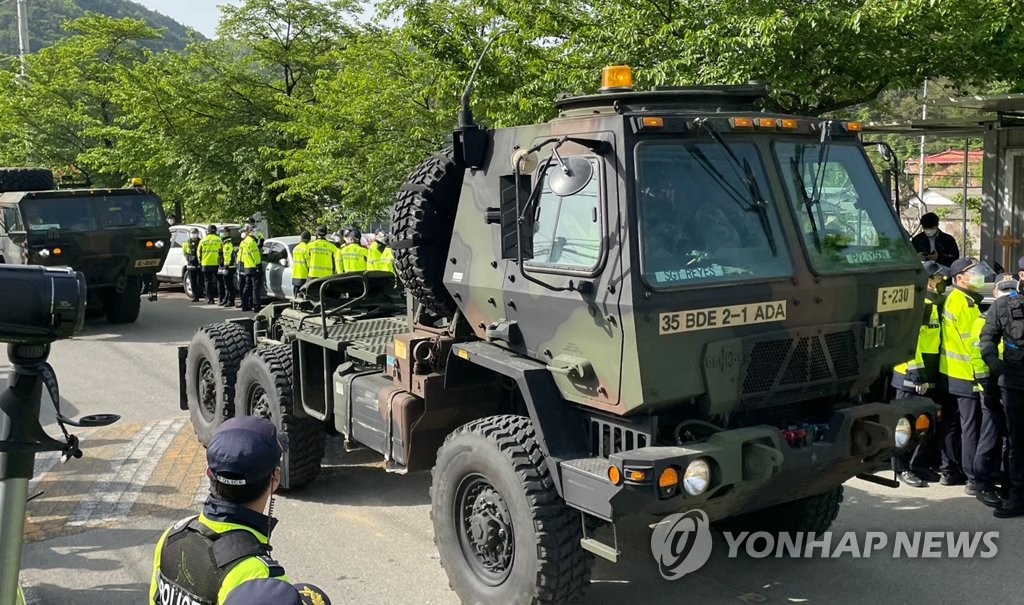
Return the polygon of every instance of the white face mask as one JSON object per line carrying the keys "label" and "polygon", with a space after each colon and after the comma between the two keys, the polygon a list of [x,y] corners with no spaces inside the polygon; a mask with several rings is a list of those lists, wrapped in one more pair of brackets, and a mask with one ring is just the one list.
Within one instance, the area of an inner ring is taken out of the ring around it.
{"label": "white face mask", "polygon": [[968,274],[966,277],[966,282],[969,288],[973,290],[978,290],[985,285],[985,278],[983,275],[974,273],[976,274]]}
{"label": "white face mask", "polygon": [[938,229],[936,228],[927,228],[923,230],[924,234],[929,237],[933,237],[938,233]]}

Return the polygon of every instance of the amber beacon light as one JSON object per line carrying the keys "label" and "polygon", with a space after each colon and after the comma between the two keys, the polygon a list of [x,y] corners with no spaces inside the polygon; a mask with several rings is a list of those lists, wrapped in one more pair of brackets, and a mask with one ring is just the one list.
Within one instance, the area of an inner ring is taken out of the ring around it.
{"label": "amber beacon light", "polygon": [[633,80],[631,68],[626,65],[613,65],[602,68],[600,92],[611,92],[630,91],[633,87]]}

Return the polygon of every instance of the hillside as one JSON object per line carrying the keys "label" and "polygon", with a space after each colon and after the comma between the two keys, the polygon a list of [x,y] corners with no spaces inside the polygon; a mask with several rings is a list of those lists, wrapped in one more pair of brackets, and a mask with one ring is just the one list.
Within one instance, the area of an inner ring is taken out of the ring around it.
{"label": "hillside", "polygon": [[[49,45],[66,34],[60,27],[64,20],[73,19],[89,11],[117,17],[141,18],[154,27],[163,29],[163,39],[148,45],[155,49],[182,49],[188,42],[187,27],[172,19],[129,0],[32,0],[28,3],[29,9],[30,47],[33,51]],[[0,54],[17,55],[18,41],[16,18],[16,3],[12,0],[0,5]]]}

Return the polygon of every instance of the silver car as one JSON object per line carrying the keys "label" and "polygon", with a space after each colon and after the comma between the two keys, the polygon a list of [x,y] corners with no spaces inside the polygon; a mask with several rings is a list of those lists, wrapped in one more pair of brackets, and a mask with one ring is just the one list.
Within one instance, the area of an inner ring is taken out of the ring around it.
{"label": "silver car", "polygon": [[300,236],[286,236],[266,239],[262,251],[262,258],[264,270],[264,285],[265,295],[270,298],[291,299],[294,295],[292,280],[293,251],[300,241]]}
{"label": "silver car", "polygon": [[[207,225],[195,224],[178,224],[170,227],[171,239],[171,246],[168,252],[167,258],[157,275],[161,283],[181,283],[189,297],[193,297],[191,285],[186,277],[187,266],[182,249],[182,244],[189,239],[189,232],[194,228],[198,230],[201,238],[205,237]],[[231,223],[214,223],[219,230],[229,226],[232,230],[234,235],[233,239],[237,246],[238,240],[238,225]]]}

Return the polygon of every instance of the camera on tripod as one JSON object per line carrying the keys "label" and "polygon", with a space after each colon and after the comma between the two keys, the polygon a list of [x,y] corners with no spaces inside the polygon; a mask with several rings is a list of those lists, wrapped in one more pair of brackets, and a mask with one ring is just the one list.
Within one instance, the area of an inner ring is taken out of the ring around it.
{"label": "camera on tripod", "polygon": [[[34,460],[37,453],[56,451],[61,453],[65,461],[82,455],[77,437],[69,433],[66,426],[105,426],[117,421],[120,417],[110,414],[92,415],[73,420],[62,415],[60,408],[60,395],[55,373],[47,361],[52,342],[73,336],[83,327],[86,302],[86,282],[83,275],[69,268],[0,265],[0,292],[4,295],[0,308],[0,342],[8,343],[8,357],[13,367],[6,387],[0,394],[0,605],[15,603],[19,593],[18,580],[28,484],[34,473]],[[42,392],[44,386],[55,408],[55,418],[64,439],[53,438],[44,431],[40,423]]]}

